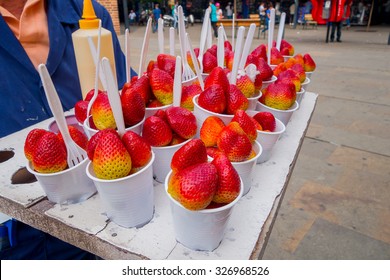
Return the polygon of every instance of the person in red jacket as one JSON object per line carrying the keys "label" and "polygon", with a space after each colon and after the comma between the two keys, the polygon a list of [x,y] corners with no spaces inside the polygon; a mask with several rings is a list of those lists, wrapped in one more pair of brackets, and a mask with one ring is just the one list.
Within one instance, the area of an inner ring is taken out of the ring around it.
{"label": "person in red jacket", "polygon": [[331,31],[330,40],[332,42],[334,42],[335,36],[335,32],[336,34],[336,38],[337,42],[342,42],[341,40],[342,28],[343,21],[345,20],[344,12],[345,10],[344,6],[349,4],[352,0],[332,0],[330,13],[329,22],[331,23],[332,27]]}

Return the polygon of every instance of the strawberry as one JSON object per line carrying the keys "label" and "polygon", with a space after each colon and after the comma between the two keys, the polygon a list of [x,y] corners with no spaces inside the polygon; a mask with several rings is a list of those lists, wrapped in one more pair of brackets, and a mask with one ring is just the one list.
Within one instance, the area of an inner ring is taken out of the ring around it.
{"label": "strawberry", "polygon": [[173,79],[171,75],[167,72],[166,71],[156,68],[152,71],[150,79],[150,83],[153,93],[157,100],[161,102],[164,105],[172,104],[173,100]]}
{"label": "strawberry", "polygon": [[176,57],[168,54],[159,54],[157,57],[157,62],[158,68],[167,72],[171,75],[172,78],[174,78],[175,68],[176,61]]}
{"label": "strawberry", "polygon": [[[90,101],[93,97],[94,93],[94,89],[91,89],[87,94],[84,99],[84,101]],[[103,90],[98,89],[98,94],[106,94],[106,92],[102,91]]]}
{"label": "strawberry", "polygon": [[262,131],[263,131],[263,129],[259,122],[252,117],[253,118],[251,118],[257,130]]}
{"label": "strawberry", "polygon": [[108,96],[105,94],[98,94],[97,98],[96,99],[91,108],[91,113],[94,125],[98,128],[96,129],[102,130],[108,128],[116,128],[116,124],[115,121],[110,104],[109,103]]}
{"label": "strawberry", "polygon": [[171,142],[172,138],[172,131],[167,122],[160,118],[156,116],[149,116],[145,121],[143,127],[142,135],[147,142],[152,146],[158,147],[165,146],[166,146]]}
{"label": "strawberry", "polygon": [[213,44],[210,48],[206,50],[206,52],[210,52],[213,56],[217,56],[217,45],[215,44]]}
{"label": "strawberry", "polygon": [[225,42],[224,40],[224,49],[227,49],[231,51],[233,50],[232,46],[230,42],[226,40]]}
{"label": "strawberry", "polygon": [[[192,60],[191,54],[189,50],[186,55],[187,55],[187,60],[189,65],[194,72],[195,74],[195,69],[194,62]],[[199,48],[195,48],[194,51],[195,57],[197,58],[199,54]],[[199,66],[199,61],[197,60],[196,60],[198,64]]]}
{"label": "strawberry", "polygon": [[281,73],[287,70],[285,63],[280,63],[280,64],[276,66],[273,70],[273,75],[277,76]]}
{"label": "strawberry", "polygon": [[225,125],[221,119],[215,116],[208,116],[204,121],[200,129],[200,138],[204,143],[206,147],[212,147],[217,145],[217,141],[219,134],[225,126]]}
{"label": "strawberry", "polygon": [[253,122],[251,118],[246,112],[242,110],[238,110],[235,114],[232,120],[232,122],[237,122],[247,135],[252,143],[256,140],[257,136],[257,131],[256,127]]}
{"label": "strawberry", "polygon": [[261,125],[262,129],[262,130],[267,131],[273,132],[275,130],[276,126],[276,122],[275,118],[273,114],[269,112],[259,112],[252,117]]}
{"label": "strawberry", "polygon": [[159,101],[156,99],[151,100],[147,105],[147,108],[156,108],[164,106],[164,104],[163,104]]}
{"label": "strawberry", "polygon": [[76,103],[74,108],[75,112],[75,116],[78,122],[82,124],[83,124],[85,120],[87,117],[87,110],[89,102],[90,101],[81,100],[77,102]]}
{"label": "strawberry", "polygon": [[297,63],[302,64],[300,65],[304,66],[304,59],[302,54],[296,54],[295,56],[294,54],[294,59],[295,59]]}
{"label": "strawberry", "polygon": [[268,86],[266,92],[264,99],[264,104],[267,106],[277,109],[282,110],[286,110],[290,108],[294,103],[296,99],[296,92],[293,90],[291,88],[288,84],[280,83],[275,83]]}
{"label": "strawberry", "polygon": [[218,175],[219,180],[218,181],[218,186],[215,194],[213,198],[213,202],[220,203],[230,203],[236,199],[240,193],[241,183],[240,177],[236,170],[231,163],[225,154],[221,153],[215,155],[212,163],[216,167]]}
{"label": "strawberry", "polygon": [[249,156],[252,149],[252,145],[248,136],[247,135],[237,122],[230,122],[221,132],[217,141],[217,146],[219,150],[226,154],[230,161],[234,162],[238,162],[246,160]]}
{"label": "strawberry", "polygon": [[188,140],[188,139],[183,138],[175,133],[172,134],[172,139],[170,143],[169,142],[169,146],[177,145],[184,142]]}
{"label": "strawberry", "polygon": [[137,170],[145,166],[150,160],[152,156],[151,146],[139,135],[132,131],[126,131],[126,133],[122,136],[122,140],[131,158],[132,164],[132,173]]}
{"label": "strawberry", "polygon": [[[74,142],[80,147],[85,150],[86,150],[88,141],[88,137],[81,131],[75,127],[70,125],[68,125],[68,127],[69,133]],[[65,144],[62,136],[61,133],[59,133],[57,134],[60,140]]]}
{"label": "strawberry", "polygon": [[111,180],[121,178],[129,175],[132,167],[132,161],[130,155],[127,150],[120,138],[116,132],[114,133],[106,133],[102,134],[97,143],[95,148],[92,162],[92,166],[95,173],[96,177],[100,179]]}
{"label": "strawberry", "polygon": [[147,75],[143,75],[138,79],[137,77],[133,78],[129,88],[125,89],[125,87],[122,89],[121,94],[122,95],[126,92],[135,92],[140,94],[145,104],[146,105],[152,97],[152,90],[150,86],[149,78]]}
{"label": "strawberry", "polygon": [[267,81],[271,79],[273,75],[273,71],[272,69],[264,59],[260,58],[258,62],[258,69],[260,73],[260,75],[263,81]]}
{"label": "strawberry", "polygon": [[186,209],[195,211],[204,209],[209,205],[213,198],[217,188],[218,182],[218,176],[216,167],[210,163],[200,163],[188,167],[171,175],[168,184],[168,193],[176,200],[182,204]]}
{"label": "strawberry", "polygon": [[284,62],[284,60],[283,56],[280,52],[276,47],[272,47],[271,50],[271,65],[277,65]]}
{"label": "strawberry", "polygon": [[244,95],[247,99],[248,98],[252,97],[255,93],[255,88],[254,84],[247,74],[244,73],[246,72],[242,72],[238,74],[236,84],[237,86]]}
{"label": "strawberry", "polygon": [[146,73],[147,74],[142,76],[148,76],[148,77],[150,76],[152,71],[154,70],[152,69],[159,68],[158,65],[157,61],[153,60],[150,60],[147,66]]}
{"label": "strawberry", "polygon": [[286,54],[283,55],[292,56],[294,55],[294,48],[292,44],[291,44],[287,41],[283,39],[281,41],[280,48],[281,52]]}
{"label": "strawberry", "polygon": [[125,125],[130,127],[142,121],[145,115],[145,104],[144,100],[141,95],[137,92],[129,90],[128,90],[124,92],[123,92],[120,98],[121,99],[121,103],[123,114]]}
{"label": "strawberry", "polygon": [[237,86],[231,83],[229,93],[227,96],[227,108],[226,110],[227,114],[234,114],[238,110],[247,110],[249,104],[248,100],[245,96]]}
{"label": "strawberry", "polygon": [[[65,146],[60,140],[55,133],[47,131],[48,132],[44,133],[39,137],[36,136],[42,132],[33,132],[37,138],[36,144],[32,154],[32,164],[35,171],[42,173],[52,173],[59,172],[67,168],[67,154]],[[34,137],[30,138],[34,140]]]}
{"label": "strawberry", "polygon": [[225,51],[225,56],[224,60],[226,68],[227,69],[231,71],[232,71],[233,67],[234,57],[234,52],[230,50],[231,51]]}
{"label": "strawberry", "polygon": [[210,86],[201,93],[198,98],[198,104],[203,108],[209,111],[216,113],[222,113],[225,111],[227,103],[225,95],[223,88],[219,85],[215,84]]}
{"label": "strawberry", "polygon": [[26,138],[24,145],[24,153],[27,160],[32,161],[33,155],[33,153],[36,147],[39,140],[43,135],[47,133],[47,131],[43,129],[41,129],[35,128],[29,132]]}
{"label": "strawberry", "polygon": [[202,62],[203,66],[203,73],[210,73],[214,68],[218,66],[217,57],[210,52],[208,52],[208,51],[204,53]]}
{"label": "strawberry", "polygon": [[180,107],[170,107],[165,111],[169,125],[174,132],[185,139],[190,139],[196,134],[197,126],[196,118],[194,114],[188,110],[184,108]]}
{"label": "strawberry", "polygon": [[186,168],[192,165],[202,163],[206,163],[208,159],[205,144],[199,139],[192,139],[187,143],[177,150],[174,154],[172,158],[171,164],[171,168],[173,172],[177,172]]}
{"label": "strawberry", "polygon": [[277,82],[279,83],[286,80],[291,81],[295,86],[295,91],[300,91],[301,85],[300,79],[295,71],[291,69],[287,69],[287,70],[280,73],[277,77],[278,78]]}
{"label": "strawberry", "polygon": [[316,65],[313,59],[310,55],[310,54],[307,53],[303,55],[303,59],[304,65],[303,65],[306,72],[312,72],[316,69]]}
{"label": "strawberry", "polygon": [[117,132],[113,129],[104,129],[106,130],[101,130],[94,134],[89,140],[87,144],[86,150],[87,152],[88,157],[92,162],[96,146],[99,141],[100,137],[104,134],[108,133],[112,133],[116,135],[117,135]]}
{"label": "strawberry", "polygon": [[190,84],[192,85],[182,87],[182,93],[181,102],[180,106],[187,109],[191,111],[195,110],[194,109],[193,97],[201,93],[203,91],[202,90],[199,84]]}
{"label": "strawberry", "polygon": [[221,86],[225,94],[227,94],[229,91],[229,86],[230,84],[228,79],[224,71],[221,67],[215,67],[210,73],[208,77],[205,79],[204,88],[206,89],[212,85],[216,85],[216,84]]}
{"label": "strawberry", "polygon": [[157,110],[154,114],[154,116],[158,117],[165,121],[167,123],[168,123],[167,114],[166,116],[166,111],[161,109]]}
{"label": "strawberry", "polygon": [[217,147],[206,147],[207,155],[213,158],[215,157],[217,153],[221,153],[223,152],[219,151]]}
{"label": "strawberry", "polygon": [[[286,61],[285,60],[284,64],[286,68],[287,69],[291,68],[293,65],[298,64],[299,64],[297,60],[293,57],[291,57]],[[301,66],[303,67],[302,64]]]}
{"label": "strawberry", "polygon": [[267,60],[267,50],[266,45],[262,44],[260,45],[251,52],[251,54],[255,56],[256,57],[264,59],[266,62]]}
{"label": "strawberry", "polygon": [[301,84],[302,83],[304,82],[306,78],[306,74],[305,69],[301,66],[303,65],[298,64],[294,64],[290,69],[294,71],[299,78]]}

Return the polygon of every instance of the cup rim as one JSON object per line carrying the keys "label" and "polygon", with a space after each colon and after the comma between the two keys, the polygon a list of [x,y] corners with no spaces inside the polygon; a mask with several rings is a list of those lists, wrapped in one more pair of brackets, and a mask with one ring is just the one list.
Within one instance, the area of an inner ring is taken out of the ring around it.
{"label": "cup rim", "polygon": [[222,114],[213,112],[206,109],[205,109],[199,105],[197,101],[199,97],[200,94],[193,96],[193,100],[194,106],[196,106],[198,108],[202,111],[206,113],[214,115],[220,117],[224,118],[228,117],[229,118],[233,118],[234,116],[235,115],[227,114]]}
{"label": "cup rim", "polygon": [[264,80],[262,81],[263,85],[264,83],[269,84],[275,82],[277,79],[278,78],[274,75],[273,74],[270,80]]}
{"label": "cup rim", "polygon": [[258,93],[255,93],[257,94],[251,97],[246,98],[249,100],[247,101],[251,100],[255,100],[261,98],[262,94],[262,92],[260,89]]}
{"label": "cup rim", "polygon": [[214,208],[210,209],[194,210],[190,210],[181,205],[181,203],[175,200],[168,192],[168,183],[170,178],[172,174],[172,170],[170,170],[165,179],[164,186],[165,192],[171,202],[183,209],[189,212],[200,213],[208,214],[209,213],[214,213],[222,211],[228,209],[232,207],[242,198],[244,190],[244,185],[242,180],[240,176],[239,175],[240,181],[240,190],[239,194],[236,198],[236,199],[229,203],[221,207]]}
{"label": "cup rim", "polygon": [[165,105],[158,107],[146,107],[145,110],[150,111],[156,110],[156,111],[160,109],[163,110],[164,110],[174,105],[173,104],[173,103]]}
{"label": "cup rim", "polygon": [[[99,129],[95,129],[91,128],[89,124],[89,119],[93,116],[91,115],[85,119],[83,123],[83,127],[87,129],[89,131],[96,133],[100,131]],[[145,115],[142,120],[134,125],[129,127],[125,128],[125,131],[127,131],[139,126],[143,124],[146,118]],[[116,130],[117,132],[117,129]]]}
{"label": "cup rim", "polygon": [[[282,128],[282,130],[275,131],[271,132],[272,131],[267,131],[257,130],[258,133],[264,134],[268,134],[272,135],[277,134],[281,134],[286,130],[286,126],[284,124],[281,120],[274,116],[275,120]],[[247,114],[252,117],[252,119],[255,114],[259,113],[259,111],[253,110],[249,110],[246,112],[250,114]]]}
{"label": "cup rim", "polygon": [[34,170],[32,166],[32,162],[30,161],[28,161],[26,167],[28,171],[34,175],[35,175],[43,177],[49,177],[61,175],[68,173],[72,171],[81,165],[85,163],[85,161],[89,161],[89,159],[87,156],[85,159],[78,164],[74,166],[68,168],[58,172],[50,173],[41,173]]}
{"label": "cup rim", "polygon": [[258,100],[259,105],[260,103],[262,107],[269,108],[271,110],[273,110],[277,112],[293,112],[299,109],[299,104],[296,100],[293,105],[293,107],[292,105],[289,109],[285,110],[282,110],[270,107],[264,104],[259,101]]}
{"label": "cup rim", "polygon": [[161,150],[169,149],[173,147],[178,147],[176,146],[182,145],[182,146],[189,142],[190,140],[194,139],[195,136],[191,137],[190,139],[188,139],[185,141],[174,145],[164,146],[158,147],[160,146],[151,146],[152,149]]}
{"label": "cup rim", "polygon": [[309,84],[311,81],[309,77],[306,77],[304,82],[300,84],[302,85],[301,86]]}
{"label": "cup rim", "polygon": [[124,177],[119,178],[110,180],[106,179],[102,179],[98,178],[88,170],[91,168],[93,171],[92,165],[92,161],[90,161],[86,167],[86,173],[89,178],[94,181],[102,183],[114,183],[123,181],[136,176],[144,172],[153,164],[155,157],[155,155],[153,151],[151,151],[152,155],[152,156],[147,165],[146,165],[140,170],[135,173],[128,175]]}

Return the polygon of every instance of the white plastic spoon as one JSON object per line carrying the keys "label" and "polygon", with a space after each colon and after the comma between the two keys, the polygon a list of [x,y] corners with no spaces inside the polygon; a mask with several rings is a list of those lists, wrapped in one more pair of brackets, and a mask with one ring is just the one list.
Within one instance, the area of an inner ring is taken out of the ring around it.
{"label": "white plastic spoon", "polygon": [[236,84],[237,78],[238,69],[240,61],[242,51],[243,41],[245,31],[245,27],[241,26],[238,30],[237,40],[236,43],[234,55],[233,68],[231,73],[230,74],[230,84]]}
{"label": "white plastic spoon", "polygon": [[243,47],[242,55],[240,60],[239,69],[242,70],[244,69],[248,55],[249,55],[249,53],[253,39],[254,33],[255,33],[256,25],[252,23],[249,28],[245,42],[244,49]]}
{"label": "white plastic spoon", "polygon": [[175,54],[175,29],[172,27],[170,27],[169,31],[170,47],[170,55],[174,56]]}
{"label": "white plastic spoon", "polygon": [[158,39],[159,47],[159,51],[161,54],[165,53],[164,50],[164,41],[163,24],[163,20],[164,19],[160,18],[158,20]]}
{"label": "white plastic spoon", "polygon": [[181,102],[182,90],[182,61],[180,56],[177,56],[176,59],[175,69],[174,78],[173,100],[173,106],[180,107]]}
{"label": "white plastic spoon", "polygon": [[146,57],[147,55],[149,44],[151,29],[152,22],[152,18],[148,18],[150,19],[148,20],[145,32],[143,43],[141,51],[139,68],[138,77],[140,78],[143,74],[145,70]]}
{"label": "white plastic spoon", "polygon": [[280,51],[281,42],[283,35],[285,23],[286,14],[287,13],[283,12],[280,19],[278,32],[277,39],[276,48]]}

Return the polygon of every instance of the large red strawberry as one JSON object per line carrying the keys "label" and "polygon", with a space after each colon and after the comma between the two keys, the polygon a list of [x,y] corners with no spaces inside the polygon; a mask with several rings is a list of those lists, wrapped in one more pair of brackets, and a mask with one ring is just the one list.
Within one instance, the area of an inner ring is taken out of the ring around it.
{"label": "large red strawberry", "polygon": [[303,67],[305,63],[304,60],[303,55],[301,54],[297,54],[295,55],[294,56],[295,61],[296,59],[296,63],[298,63],[302,65]]}
{"label": "large red strawberry", "polygon": [[169,125],[174,132],[180,136],[185,139],[189,139],[193,137],[196,133],[197,128],[197,124],[195,115],[190,111],[184,108],[175,106],[169,108],[165,111],[168,122]]}
{"label": "large red strawberry", "polygon": [[40,136],[36,143],[36,147],[33,151],[32,158],[32,164],[35,171],[42,173],[53,173],[61,171],[67,168],[67,154],[65,146],[60,140],[55,133],[49,131]]}
{"label": "large red strawberry", "polygon": [[[73,126],[69,125],[68,126],[69,133],[73,141],[80,147],[85,150],[86,150],[88,141],[88,137],[81,131]],[[59,139],[65,144],[61,133],[59,131],[58,135]]]}
{"label": "large red strawberry", "polygon": [[277,65],[273,70],[273,75],[275,76],[279,76],[279,74],[287,70],[287,68],[285,64],[286,63],[281,63]]}
{"label": "large red strawberry", "polygon": [[224,42],[224,49],[227,49],[231,51],[233,50],[232,47],[231,43],[227,40],[225,41]]}
{"label": "large red strawberry", "polygon": [[145,115],[145,103],[143,99],[139,93],[134,91],[128,90],[124,92],[123,92],[120,98],[121,102],[124,120],[125,124],[130,127],[142,121]]}
{"label": "large red strawberry", "polygon": [[291,66],[293,67],[289,68],[294,71],[299,78],[300,79],[300,83],[303,83],[306,79],[306,74],[305,70],[302,65],[301,65],[297,63]]}
{"label": "large red strawberry", "polygon": [[252,145],[250,139],[241,127],[237,122],[230,122],[221,132],[217,141],[217,145],[218,149],[224,153],[228,157],[230,161],[234,162],[238,162],[242,161],[247,160],[251,153],[252,149]]}
{"label": "large red strawberry", "polygon": [[120,138],[116,132],[114,133],[106,133],[102,134],[97,143],[94,152],[93,156],[92,165],[94,172],[97,178],[101,179],[110,180],[121,178],[129,175],[132,167],[132,163],[131,158],[126,148]]}
{"label": "large red strawberry", "polygon": [[263,81],[267,81],[271,79],[273,75],[273,71],[272,69],[264,59],[260,58],[258,62],[258,68],[256,68],[260,71],[260,75]]}
{"label": "large red strawberry", "polygon": [[210,73],[214,68],[218,66],[217,57],[210,52],[208,51],[204,53],[202,62],[203,66],[203,72],[206,73]]}
{"label": "large red strawberry", "polygon": [[157,62],[158,68],[167,72],[170,74],[172,78],[174,77],[176,60],[176,57],[168,54],[159,54],[157,57]]}
{"label": "large red strawberry", "polygon": [[304,67],[305,71],[307,72],[311,72],[315,70],[316,69],[316,65],[313,59],[310,54],[307,53],[303,55]]}
{"label": "large red strawberry", "polygon": [[262,129],[262,130],[267,131],[273,132],[275,130],[276,126],[276,122],[275,118],[273,114],[269,112],[258,112],[257,114],[252,117],[261,125]]}
{"label": "large red strawberry", "polygon": [[206,208],[212,200],[216,191],[218,183],[218,175],[216,167],[210,163],[200,163],[198,164],[192,165],[184,169],[173,174],[170,178],[168,184],[168,193],[184,207],[187,209],[194,211]]}
{"label": "large red strawberry", "polygon": [[81,100],[77,102],[76,101],[75,108],[75,116],[78,122],[82,124],[83,124],[87,116],[87,110],[89,102],[90,101]]}
{"label": "large red strawberry", "polygon": [[212,147],[217,145],[217,141],[219,134],[225,126],[225,125],[221,119],[216,116],[208,116],[204,121],[200,129],[200,138],[204,143],[206,147]]}
{"label": "large red strawberry", "polygon": [[189,110],[192,111],[194,110],[194,106],[193,99],[194,97],[202,92],[202,90],[199,84],[190,84],[192,85],[182,87],[182,93],[181,102],[180,106]]}
{"label": "large red strawberry", "polygon": [[268,86],[265,92],[263,101],[265,105],[276,109],[282,110],[286,110],[290,108],[294,103],[296,99],[296,93],[288,84],[282,83],[275,83]]}
{"label": "large red strawberry", "polygon": [[234,114],[238,110],[247,110],[249,104],[248,100],[245,96],[237,86],[231,83],[229,93],[227,96],[227,104],[226,113],[229,114]]}
{"label": "large red strawberry", "polygon": [[211,163],[216,167],[218,175],[219,181],[217,189],[215,194],[212,200],[217,203],[230,203],[235,200],[238,196],[240,192],[241,185],[241,181],[239,175],[225,154],[221,153],[217,153]]}
{"label": "large red strawberry", "polygon": [[234,51],[228,50],[226,50],[225,53],[225,65],[226,69],[229,69],[227,70],[232,71],[233,67],[234,59]]}
{"label": "large red strawberry", "polygon": [[125,92],[131,91],[129,92],[135,92],[141,95],[142,98],[145,104],[146,105],[152,97],[152,90],[150,86],[149,78],[147,75],[143,75],[138,79],[137,77],[133,78],[130,87],[127,89],[123,88],[121,92],[122,96]]}
{"label": "large red strawberry", "polygon": [[159,147],[163,146],[167,146],[171,141],[172,139],[172,131],[168,123],[162,119],[156,116],[151,116],[147,118],[146,117],[145,123],[144,121],[142,135],[145,140],[152,146]]}
{"label": "large red strawberry", "polygon": [[146,73],[147,74],[143,76],[148,76],[148,77],[150,76],[152,71],[154,70],[152,69],[159,68],[158,65],[157,61],[153,60],[150,60],[147,66]]}
{"label": "large red strawberry", "polygon": [[205,79],[204,88],[206,89],[212,85],[220,85],[224,91],[224,92],[226,95],[229,91],[229,86],[230,84],[228,79],[224,71],[221,67],[215,67],[210,73],[208,77]]}
{"label": "large red strawberry", "polygon": [[278,78],[277,82],[279,83],[286,80],[292,82],[295,86],[295,90],[296,92],[300,91],[301,85],[300,79],[295,71],[291,69],[287,69],[279,74],[277,77]]}
{"label": "large red strawberry", "polygon": [[177,150],[174,154],[172,158],[171,164],[171,168],[174,173],[184,169],[192,165],[202,163],[206,163],[208,159],[205,144],[199,139],[192,139],[187,143]]}
{"label": "large red strawberry", "polygon": [[151,146],[139,135],[132,131],[126,131],[126,133],[122,136],[122,140],[127,150],[130,155],[132,163],[132,173],[145,166],[150,160],[152,156]]}
{"label": "large red strawberry", "polygon": [[172,104],[173,100],[173,79],[171,75],[167,72],[166,71],[156,68],[151,72],[150,83],[153,94],[156,98],[159,101],[164,105]]}
{"label": "large red strawberry", "polygon": [[284,62],[284,58],[282,54],[280,52],[276,47],[272,47],[271,50],[271,65],[277,65]]}
{"label": "large red strawberry", "polygon": [[198,102],[199,106],[209,111],[216,113],[222,113],[225,111],[227,103],[225,95],[223,88],[219,85],[215,84],[210,86],[201,93],[198,98]]}
{"label": "large red strawberry", "polygon": [[238,74],[236,84],[237,86],[244,95],[244,96],[248,98],[252,97],[255,93],[255,87],[253,81],[249,78],[248,74],[247,76],[243,70],[242,72]]}
{"label": "large red strawberry", "polygon": [[87,144],[87,148],[86,149],[88,157],[92,162],[96,146],[99,141],[100,137],[104,134],[109,133],[111,133],[118,136],[119,138],[119,136],[115,130],[113,129],[107,129],[99,131],[92,136],[89,140]]}
{"label": "large red strawberry", "polygon": [[24,153],[27,160],[32,161],[33,157],[34,150],[36,149],[37,145],[38,142],[41,137],[48,132],[47,130],[36,128],[29,132],[26,138],[24,145]]}
{"label": "large red strawberry", "polygon": [[248,136],[252,143],[256,140],[257,136],[257,132],[256,127],[253,122],[251,118],[246,112],[242,110],[238,110],[235,114],[232,120],[232,122],[237,122],[244,131]]}
{"label": "large red strawberry", "polygon": [[283,39],[281,41],[280,48],[281,52],[283,55],[292,56],[294,55],[294,48],[292,44],[287,41]]}
{"label": "large red strawberry", "polygon": [[267,60],[267,49],[266,45],[262,44],[261,44],[252,51],[251,54],[259,58],[263,58],[266,62]]}
{"label": "large red strawberry", "polygon": [[109,102],[108,97],[106,94],[98,94],[97,98],[96,99],[91,108],[91,113],[93,121],[96,127],[100,130],[102,130],[108,128],[116,128],[116,125],[112,110]]}

